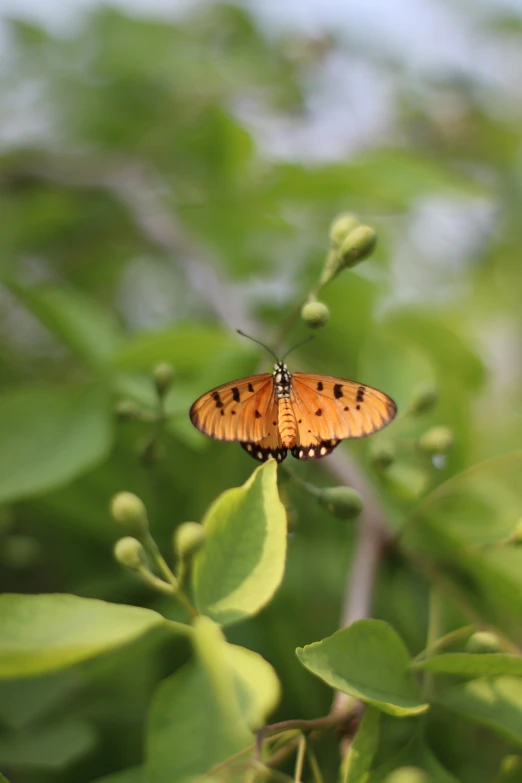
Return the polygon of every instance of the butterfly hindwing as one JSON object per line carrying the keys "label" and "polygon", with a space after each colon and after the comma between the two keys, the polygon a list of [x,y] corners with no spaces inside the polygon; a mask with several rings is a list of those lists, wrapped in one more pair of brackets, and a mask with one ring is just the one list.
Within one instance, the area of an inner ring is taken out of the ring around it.
{"label": "butterfly hindwing", "polygon": [[287,450],[282,443],[278,423],[278,404],[274,394],[272,407],[267,412],[269,431],[267,437],[257,442],[241,442],[241,446],[253,457],[259,461],[264,462],[271,457],[275,458],[278,462],[282,462],[286,458]]}
{"label": "butterfly hindwing", "polygon": [[291,449],[293,456],[299,459],[316,459],[327,455],[336,447],[341,440],[348,438],[358,438],[375,432],[390,422],[396,414],[396,404],[385,394],[376,389],[356,382],[335,377],[304,373],[292,373],[292,400],[297,422],[298,433],[295,446]]}
{"label": "butterfly hindwing", "polygon": [[218,440],[260,443],[269,436],[270,430],[269,422],[273,420],[269,418],[269,413],[276,404],[273,379],[271,374],[260,374],[229,382],[208,392],[195,401],[190,410],[190,419],[196,428],[213,438]]}

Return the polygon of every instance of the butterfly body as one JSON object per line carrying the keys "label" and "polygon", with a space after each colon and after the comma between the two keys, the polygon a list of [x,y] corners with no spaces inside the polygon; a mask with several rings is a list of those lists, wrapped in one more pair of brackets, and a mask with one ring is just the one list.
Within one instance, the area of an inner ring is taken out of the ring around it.
{"label": "butterfly body", "polygon": [[238,442],[251,456],[260,461],[273,457],[280,462],[286,458],[288,450],[299,460],[317,459],[328,455],[343,439],[361,437],[377,431],[393,420],[396,414],[396,404],[385,394],[374,388],[336,377],[304,373],[290,373],[284,362],[276,362],[272,373],[259,374],[227,383],[201,396],[191,407],[190,418],[195,427],[214,439]]}

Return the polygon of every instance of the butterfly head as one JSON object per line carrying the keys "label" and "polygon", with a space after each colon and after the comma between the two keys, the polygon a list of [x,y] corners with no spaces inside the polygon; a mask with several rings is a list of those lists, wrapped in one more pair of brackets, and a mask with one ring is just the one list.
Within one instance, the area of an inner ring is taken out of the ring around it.
{"label": "butterfly head", "polygon": [[276,392],[278,399],[287,398],[290,396],[291,380],[291,375],[288,370],[286,365],[282,361],[274,364],[274,368],[273,375]]}

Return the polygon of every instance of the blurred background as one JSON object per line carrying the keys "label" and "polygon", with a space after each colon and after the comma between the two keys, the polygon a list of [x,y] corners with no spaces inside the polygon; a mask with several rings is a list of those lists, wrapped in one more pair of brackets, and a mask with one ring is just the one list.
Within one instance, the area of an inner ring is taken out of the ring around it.
{"label": "blurred background", "polygon": [[[329,325],[292,357],[292,367],[357,379],[386,390],[406,412],[416,389],[428,383],[439,391],[439,406],[420,423],[405,417],[371,440],[344,446],[367,471],[393,525],[398,529],[425,493],[472,465],[519,448],[522,434],[522,263],[522,3],[518,0],[398,0],[296,0],[235,3],[145,0],[51,2],[46,0],[0,0],[0,530],[1,588],[21,592],[62,592],[158,607],[160,603],[113,562],[111,550],[118,533],[107,515],[113,492],[131,489],[146,500],[157,539],[168,553],[172,529],[183,520],[199,519],[218,493],[247,479],[255,465],[237,445],[212,443],[192,429],[186,415],[192,400],[213,386],[257,370],[259,350],[233,334],[237,327],[268,343],[315,282],[328,249],[328,228],[338,212],[350,211],[379,231],[378,249],[371,259],[336,279],[323,294],[331,312]],[[143,728],[153,687],[190,654],[179,642],[168,647],[151,642],[66,674],[0,689],[0,768],[23,783],[91,781],[141,762]],[[284,686],[278,718],[315,717],[329,710],[330,691],[300,668],[293,649],[336,630],[354,533],[349,526],[324,514],[283,479],[281,491],[289,511],[292,529],[286,580],[275,601],[254,620],[230,631],[229,639],[261,652],[276,668]],[[415,654],[425,645],[427,585],[398,554],[390,556],[379,572],[374,615],[392,622]],[[489,781],[506,748],[490,737],[481,746],[465,727],[442,740],[435,717],[432,736],[443,761],[464,781]],[[166,403],[170,421],[157,453],[150,455],[150,425],[114,415],[122,400],[154,410],[152,367],[170,360],[177,376]],[[456,444],[448,456],[425,464],[407,445],[428,426],[451,426]],[[385,483],[371,473],[371,449],[392,443],[399,453]],[[402,745],[411,727],[402,720],[385,732],[384,754]],[[301,475],[320,484],[333,481],[323,464],[297,466]],[[338,755],[334,739],[324,750],[333,772]],[[290,344],[307,335],[299,321],[287,338]],[[473,760],[464,750],[474,742]]]}

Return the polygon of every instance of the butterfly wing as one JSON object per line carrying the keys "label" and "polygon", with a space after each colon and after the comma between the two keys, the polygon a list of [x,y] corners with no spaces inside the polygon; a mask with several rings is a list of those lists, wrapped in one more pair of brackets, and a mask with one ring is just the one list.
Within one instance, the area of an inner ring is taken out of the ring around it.
{"label": "butterfly wing", "polygon": [[330,453],[341,440],[348,438],[359,438],[377,431],[393,420],[397,411],[396,406],[392,399],[379,390],[356,382],[335,377],[306,373],[293,373],[291,381],[292,387],[292,402],[297,421],[298,433],[296,443],[292,450],[293,456],[299,459],[307,459],[320,458]]}
{"label": "butterfly wing", "polygon": [[283,446],[278,425],[278,404],[274,394],[271,407],[267,410],[267,419],[269,427],[268,435],[259,441],[241,442],[241,446],[253,457],[259,461],[263,462],[272,457],[281,463],[286,457],[288,449]]}
{"label": "butterfly wing", "polygon": [[271,435],[271,421],[278,419],[268,418],[275,404],[275,394],[272,374],[267,373],[252,376],[229,382],[210,391],[203,395],[194,402],[190,410],[190,418],[193,425],[203,433],[217,440],[259,443]]}

